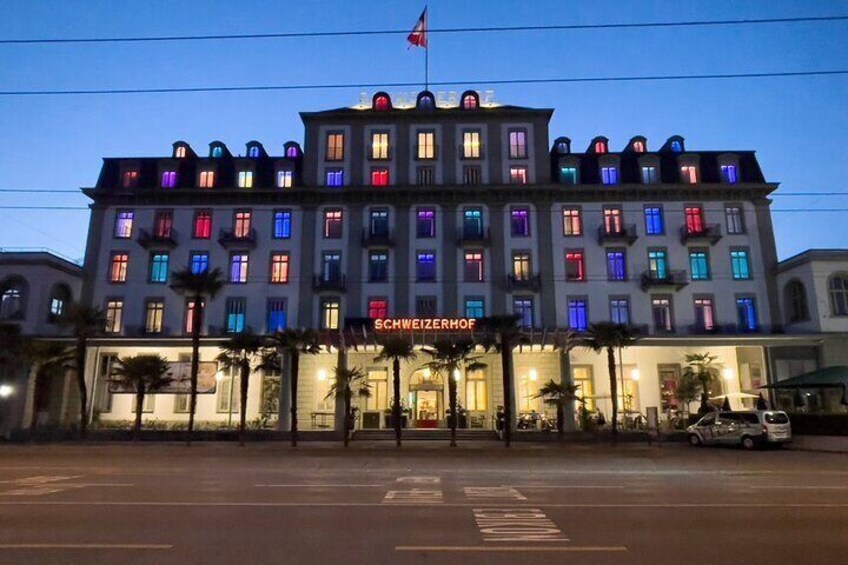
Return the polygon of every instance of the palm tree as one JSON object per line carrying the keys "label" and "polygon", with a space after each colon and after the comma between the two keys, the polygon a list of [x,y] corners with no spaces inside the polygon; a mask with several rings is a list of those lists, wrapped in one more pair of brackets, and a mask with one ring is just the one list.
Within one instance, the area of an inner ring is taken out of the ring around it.
{"label": "palm tree", "polygon": [[354,388],[358,387],[356,391],[357,396],[363,398],[367,398],[371,396],[370,388],[366,381],[367,375],[359,368],[355,367],[351,369],[340,367],[336,367],[335,372],[335,380],[325,398],[342,398],[344,403],[343,442],[345,447],[348,447],[355,416],[352,403],[352,399],[354,392]]}
{"label": "palm tree", "polygon": [[299,362],[301,353],[312,355],[320,353],[320,348],[318,344],[318,334],[312,329],[285,329],[269,337],[269,346],[278,351],[280,355],[288,355],[290,360],[290,376],[291,406],[290,411],[291,417],[290,434],[292,447],[296,447],[298,438],[297,401],[299,373]]}
{"label": "palm tree", "polygon": [[719,369],[712,364],[719,358],[707,352],[702,354],[697,353],[687,354],[684,357],[687,366],[683,369],[683,376],[687,378],[697,380],[700,384],[700,396],[701,400],[698,412],[701,416],[709,411],[708,398],[709,400],[710,386],[718,379]]}
{"label": "palm tree", "polygon": [[479,361],[479,356],[473,355],[475,344],[469,340],[454,341],[450,340],[437,340],[430,346],[424,347],[423,350],[432,360],[424,365],[433,373],[440,375],[447,380],[449,393],[449,417],[448,421],[451,432],[450,447],[456,447],[456,430],[458,421],[457,380],[463,369],[467,371],[481,370],[485,365]]}
{"label": "palm tree", "polygon": [[416,356],[410,341],[402,337],[396,336],[392,336],[383,341],[381,353],[373,359],[376,362],[383,362],[392,361],[393,377],[393,393],[392,416],[395,431],[396,443],[396,447],[401,447],[402,433],[402,422],[400,380],[400,362],[414,360]]}
{"label": "palm tree", "polygon": [[503,316],[492,316],[479,320],[478,326],[484,331],[481,343],[487,351],[492,350],[496,351],[500,354],[502,371],[502,383],[504,394],[504,420],[503,437],[505,446],[509,447],[511,443],[511,430],[513,423],[512,405],[514,377],[513,372],[513,348],[521,342],[520,328],[518,324],[519,317],[514,315],[505,315]]}
{"label": "palm tree", "polygon": [[128,389],[134,391],[136,397],[135,414],[135,420],[133,428],[133,442],[138,441],[142,423],[142,412],[145,395],[161,390],[169,386],[174,380],[169,373],[170,367],[169,362],[159,355],[139,355],[125,357],[118,359],[112,371],[110,380],[115,384],[123,389]]}
{"label": "palm tree", "polygon": [[260,337],[248,332],[235,334],[221,346],[223,351],[217,356],[217,360],[225,370],[238,370],[240,385],[240,417],[238,434],[240,446],[244,446],[244,434],[246,422],[247,401],[252,364],[263,344],[263,340]]}
{"label": "palm tree", "polygon": [[637,330],[631,326],[624,324],[618,324],[610,322],[599,322],[590,325],[583,339],[583,345],[598,353],[606,350],[610,384],[610,391],[612,403],[612,441],[614,445],[617,441],[618,425],[617,419],[618,413],[618,386],[616,375],[615,351],[633,345],[636,341],[639,335]]}
{"label": "palm tree", "polygon": [[569,402],[576,400],[582,403],[585,402],[576,395],[579,385],[563,382],[555,382],[552,378],[540,388],[538,393],[534,398],[542,398],[546,404],[555,406],[556,410],[558,438],[562,440],[564,433],[564,419],[565,405]]}
{"label": "palm tree", "polygon": [[223,276],[221,270],[217,268],[210,271],[196,273],[187,268],[186,269],[172,273],[172,289],[189,297],[193,304],[191,326],[191,343],[192,347],[190,381],[190,398],[187,442],[190,446],[196,412],[199,365],[200,336],[203,312],[203,304],[205,298],[213,299],[221,289],[223,285]]}
{"label": "palm tree", "polygon": [[61,326],[70,328],[75,340],[73,363],[76,376],[80,407],[80,434],[83,439],[87,434],[88,413],[88,393],[85,379],[86,361],[86,355],[88,340],[104,330],[106,319],[103,311],[95,307],[88,306],[78,303],[70,303],[63,314],[59,317],[58,321]]}
{"label": "palm tree", "polygon": [[65,371],[73,360],[73,350],[64,344],[53,341],[31,341],[26,344],[25,358],[35,366],[35,382],[32,415],[30,427],[34,430],[37,426],[38,414],[41,407],[39,393],[53,378],[63,376]]}

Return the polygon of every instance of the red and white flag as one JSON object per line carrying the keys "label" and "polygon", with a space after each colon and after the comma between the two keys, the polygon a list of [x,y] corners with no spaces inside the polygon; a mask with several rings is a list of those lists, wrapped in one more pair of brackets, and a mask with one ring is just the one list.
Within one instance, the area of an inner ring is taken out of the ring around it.
{"label": "red and white flag", "polygon": [[407,39],[411,46],[427,48],[427,9],[426,6]]}

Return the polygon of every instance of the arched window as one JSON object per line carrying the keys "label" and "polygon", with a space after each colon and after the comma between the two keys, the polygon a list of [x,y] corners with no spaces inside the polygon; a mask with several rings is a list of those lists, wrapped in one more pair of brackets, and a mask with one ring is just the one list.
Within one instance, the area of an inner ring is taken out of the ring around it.
{"label": "arched window", "polygon": [[671,151],[676,152],[682,152],[683,148],[682,143],[678,140],[673,140],[670,145]]}
{"label": "arched window", "polygon": [[5,320],[19,320],[24,319],[25,303],[27,291],[27,286],[26,281],[18,277],[13,277],[4,282],[2,286],[2,293],[0,293],[0,319]]}
{"label": "arched window", "polygon": [[180,145],[175,148],[174,157],[177,158],[185,158],[187,153],[186,148],[185,146]]}
{"label": "arched window", "polygon": [[557,154],[564,155],[570,153],[570,140],[565,137],[559,137],[555,142],[555,150]]}
{"label": "arched window", "polygon": [[297,159],[301,156],[301,152],[300,148],[298,144],[294,142],[289,142],[284,145],[284,153],[287,158]]}
{"label": "arched window", "polygon": [[392,109],[391,99],[387,93],[383,92],[379,92],[374,95],[372,103],[372,109],[378,111],[387,111]]}
{"label": "arched window", "polygon": [[71,300],[71,292],[68,286],[64,284],[59,284],[53,287],[50,298],[48,317],[48,321],[55,321],[65,313],[67,307]]}
{"label": "arched window", "polygon": [[594,152],[599,154],[603,154],[607,153],[607,146],[606,142],[605,142],[601,140],[595,142],[594,147]]}
{"label": "arched window", "polygon": [[828,285],[831,303],[831,311],[834,316],[848,316],[848,274],[836,274],[830,278]]}
{"label": "arched window", "polygon": [[253,158],[257,158],[260,156],[260,152],[259,147],[254,145],[255,146],[250,146],[248,149],[248,157]]}
{"label": "arched window", "polygon": [[435,99],[432,93],[428,91],[422,91],[418,96],[416,105],[418,110],[430,111],[435,108]]}
{"label": "arched window", "polygon": [[211,157],[214,158],[221,158],[223,155],[223,148],[220,146],[213,146],[211,150]]}
{"label": "arched window", "polygon": [[638,140],[633,142],[633,151],[639,153],[644,153],[645,151],[645,144],[642,140]]}
{"label": "arched window", "polygon": [[468,91],[462,94],[461,101],[461,108],[465,110],[473,110],[479,108],[479,97],[477,93],[473,91]]}
{"label": "arched window", "polygon": [[806,292],[805,288],[802,282],[796,279],[792,279],[786,286],[784,291],[785,295],[785,304],[788,323],[804,321],[809,319],[809,315]]}

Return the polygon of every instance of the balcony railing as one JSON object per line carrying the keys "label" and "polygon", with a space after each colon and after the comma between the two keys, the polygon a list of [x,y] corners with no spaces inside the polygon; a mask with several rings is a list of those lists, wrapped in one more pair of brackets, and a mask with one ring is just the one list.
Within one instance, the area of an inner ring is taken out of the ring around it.
{"label": "balcony railing", "polygon": [[128,337],[159,337],[172,335],[169,326],[162,326],[156,331],[148,331],[147,325],[129,325],[124,327],[124,335]]}
{"label": "balcony railing", "polygon": [[313,289],[316,291],[325,291],[346,292],[346,279],[345,275],[326,276],[322,274],[318,274],[313,276]]}
{"label": "balcony railing", "polygon": [[257,243],[257,236],[254,228],[250,228],[245,232],[238,234],[234,230],[220,229],[218,241],[224,247],[247,247],[254,248]]}
{"label": "balcony railing", "polygon": [[641,286],[642,290],[659,287],[664,288],[670,288],[674,290],[678,290],[686,286],[689,282],[686,271],[667,271],[662,275],[649,270],[642,273],[641,278]]}
{"label": "balcony railing", "polygon": [[488,227],[480,230],[466,230],[460,227],[459,231],[459,235],[457,239],[457,245],[462,246],[474,245],[479,246],[489,246],[491,242],[490,231]]}
{"label": "balcony railing", "polygon": [[137,238],[136,238],[139,245],[146,249],[152,247],[165,247],[172,248],[177,245],[177,234],[175,230],[171,229],[168,235],[157,234],[154,232],[152,233],[144,229],[139,229]]}
{"label": "balcony railing", "polygon": [[363,247],[393,247],[394,243],[391,230],[380,233],[381,232],[374,233],[367,229],[363,229],[361,242]]}
{"label": "balcony railing", "polygon": [[752,329],[746,326],[738,324],[713,324],[710,328],[706,328],[703,324],[692,324],[687,327],[688,333],[692,335],[728,335],[751,334],[769,333],[771,328],[760,326],[759,325]]}
{"label": "balcony railing", "polygon": [[704,225],[701,230],[691,231],[685,226],[681,227],[680,232],[680,239],[682,244],[686,244],[693,241],[705,241],[712,245],[718,242],[722,237],[721,228],[719,224],[710,224],[708,225]]}
{"label": "balcony railing", "polygon": [[513,274],[508,274],[506,277],[506,285],[507,291],[525,290],[526,291],[539,292],[541,288],[541,278],[540,274],[536,274],[525,277],[517,277]]}
{"label": "balcony railing", "polygon": [[632,245],[638,237],[635,224],[622,225],[620,230],[607,230],[605,224],[598,227],[598,240],[599,244],[603,245],[606,243],[613,242],[624,243],[628,245]]}

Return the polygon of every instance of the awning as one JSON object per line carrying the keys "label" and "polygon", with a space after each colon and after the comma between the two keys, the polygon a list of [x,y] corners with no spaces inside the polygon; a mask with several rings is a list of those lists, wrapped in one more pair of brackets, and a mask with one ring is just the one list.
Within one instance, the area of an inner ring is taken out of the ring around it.
{"label": "awning", "polygon": [[835,366],[813,371],[794,377],[759,387],[760,388],[787,389],[814,388],[834,388],[848,385],[848,366]]}

